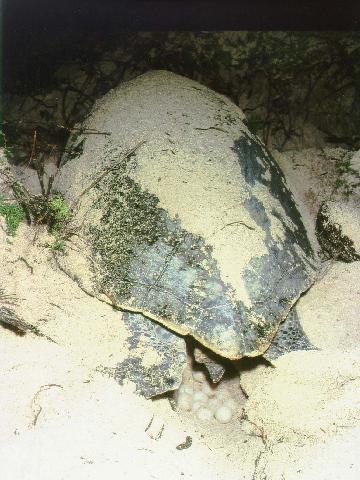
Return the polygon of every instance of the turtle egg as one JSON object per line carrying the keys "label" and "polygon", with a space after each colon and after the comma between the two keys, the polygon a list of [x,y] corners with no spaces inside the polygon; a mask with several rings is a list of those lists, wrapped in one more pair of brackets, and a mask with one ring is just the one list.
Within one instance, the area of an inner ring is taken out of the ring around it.
{"label": "turtle egg", "polygon": [[205,403],[208,401],[208,397],[203,391],[199,390],[198,390],[194,392],[193,398],[194,402],[197,401]]}
{"label": "turtle egg", "polygon": [[209,409],[205,407],[202,407],[197,410],[196,414],[199,419],[204,421],[208,421],[212,419],[213,415],[213,413]]}
{"label": "turtle egg", "polygon": [[190,411],[192,408],[192,397],[189,395],[185,393],[180,393],[177,399],[177,406],[181,409],[188,411]]}
{"label": "turtle egg", "polygon": [[200,408],[204,406],[203,402],[197,401],[195,401],[192,406],[192,410],[195,412]]}
{"label": "turtle egg", "polygon": [[234,399],[230,398],[228,398],[228,399],[224,401],[223,406],[225,406],[231,409],[233,412],[237,410],[238,409],[238,405]]}
{"label": "turtle egg", "polygon": [[219,402],[216,398],[212,398],[207,402],[207,406],[211,409],[215,409],[214,410],[219,406]]}
{"label": "turtle egg", "polygon": [[219,389],[218,389],[215,394],[216,398],[220,401],[224,401],[228,399],[229,398],[229,394],[225,390]]}
{"label": "turtle egg", "polygon": [[206,376],[204,372],[200,370],[196,370],[198,371],[194,371],[192,375],[194,380],[197,382],[204,382],[206,380]]}
{"label": "turtle egg", "polygon": [[229,423],[232,418],[233,412],[228,406],[222,405],[215,411],[215,418],[221,423]]}
{"label": "turtle egg", "polygon": [[209,397],[211,397],[215,395],[215,390],[208,382],[204,382],[201,388],[202,392],[208,396]]}
{"label": "turtle egg", "polygon": [[179,394],[184,394],[182,393],[189,395],[193,395],[193,390],[192,386],[186,385],[181,385],[179,389]]}

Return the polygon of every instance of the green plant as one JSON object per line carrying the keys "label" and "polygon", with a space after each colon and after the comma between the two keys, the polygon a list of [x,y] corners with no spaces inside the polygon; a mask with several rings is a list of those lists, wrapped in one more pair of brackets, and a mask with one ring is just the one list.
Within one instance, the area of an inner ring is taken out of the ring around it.
{"label": "green plant", "polygon": [[65,248],[65,227],[70,214],[70,209],[63,196],[59,193],[55,193],[47,197],[42,196],[38,199],[40,202],[38,213],[37,223],[42,223],[47,225],[49,233],[53,235],[55,239],[53,243],[47,243],[46,246],[51,249],[57,251],[63,251]]}
{"label": "green plant", "polygon": [[58,237],[57,237],[53,243],[46,243],[45,246],[55,251],[64,251],[65,247],[65,242],[62,238]]}
{"label": "green plant", "polygon": [[25,217],[25,213],[21,205],[7,202],[2,195],[0,197],[0,213],[5,219],[7,229],[7,233],[12,236],[14,236],[18,227],[20,223]]}
{"label": "green plant", "polygon": [[[63,250],[65,246],[64,238],[70,234],[69,230],[65,233],[68,218],[70,217],[70,209],[62,195],[57,192],[52,192],[52,185],[54,177],[51,175],[46,186],[44,179],[44,156],[40,157],[34,162],[42,192],[40,195],[34,195],[16,178],[12,172],[9,162],[2,156],[0,159],[0,174],[4,179],[6,184],[11,188],[18,203],[10,203],[6,201],[0,195],[0,214],[5,217],[7,228],[9,235],[14,235],[19,224],[25,216],[29,223],[48,225],[47,226],[49,233],[55,236],[55,241],[49,246],[55,250]],[[4,134],[0,130],[0,146],[6,147],[6,139]],[[36,131],[34,137],[34,147],[36,143]]]}
{"label": "green plant", "polygon": [[59,193],[55,193],[47,199],[45,207],[47,211],[46,210],[47,224],[48,224],[50,233],[54,234],[60,232],[69,214],[69,207],[66,202],[63,196]]}
{"label": "green plant", "polygon": [[360,177],[359,172],[352,167],[351,158],[354,153],[350,151],[345,153],[339,158],[336,161],[335,166],[338,176],[335,182],[335,189],[338,190],[348,198],[353,194],[355,189],[360,185]]}

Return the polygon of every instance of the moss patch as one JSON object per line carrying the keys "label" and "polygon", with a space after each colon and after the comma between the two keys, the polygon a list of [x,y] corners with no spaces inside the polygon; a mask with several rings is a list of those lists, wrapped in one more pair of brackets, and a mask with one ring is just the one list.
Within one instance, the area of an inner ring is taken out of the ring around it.
{"label": "moss patch", "polygon": [[106,180],[106,183],[102,182],[98,186],[98,200],[93,206],[102,210],[103,214],[99,226],[90,226],[89,231],[92,238],[92,249],[96,259],[100,262],[102,271],[101,288],[104,292],[112,292],[122,298],[129,298],[132,286],[128,275],[131,260],[133,261],[135,249],[154,244],[161,237],[165,235],[165,223],[158,205],[159,201],[157,197],[140,189],[139,185],[121,171],[113,172]]}
{"label": "moss patch", "polygon": [[260,339],[267,338],[271,334],[274,329],[274,326],[268,323],[260,323],[255,325],[255,329]]}

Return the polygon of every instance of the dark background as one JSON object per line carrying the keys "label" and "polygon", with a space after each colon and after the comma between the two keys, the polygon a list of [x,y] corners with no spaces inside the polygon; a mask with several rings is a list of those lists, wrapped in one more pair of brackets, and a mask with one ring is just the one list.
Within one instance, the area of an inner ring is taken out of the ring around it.
{"label": "dark background", "polygon": [[41,43],[45,39],[52,38],[55,34],[72,36],[78,33],[92,32],[97,35],[124,30],[263,30],[277,29],[300,30],[345,30],[358,28],[360,24],[360,6],[358,1],[320,0],[304,0],[300,2],[277,0],[239,0],[235,1],[223,0],[64,0],[3,0],[4,27],[7,38],[15,34],[21,41]]}
{"label": "dark background", "polygon": [[65,60],[87,45],[124,31],[219,30],[352,30],[360,28],[360,1],[318,0],[309,1],[249,0],[228,1],[198,0],[187,1],[173,0],[145,0],[141,1],[129,0],[2,0],[3,43],[2,52],[5,84],[23,76],[31,75],[31,70],[36,69],[39,63],[44,62],[51,68],[51,56],[45,55],[56,51],[56,61]]}

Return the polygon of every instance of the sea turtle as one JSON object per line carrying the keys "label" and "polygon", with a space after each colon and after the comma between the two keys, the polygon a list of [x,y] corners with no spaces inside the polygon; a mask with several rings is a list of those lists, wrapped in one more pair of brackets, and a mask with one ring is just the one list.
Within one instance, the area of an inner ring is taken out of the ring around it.
{"label": "sea turtle", "polygon": [[[314,281],[317,264],[300,215],[280,168],[260,140],[247,128],[242,111],[229,99],[196,82],[167,71],[152,71],[117,86],[98,101],[80,129],[83,133],[70,140],[70,145],[81,145],[82,152],[76,159],[66,155],[54,186],[73,207],[77,235],[72,238],[72,247],[58,254],[59,265],[85,290],[121,310],[129,333],[126,340],[127,354],[118,365],[115,374],[120,383],[127,377],[135,383],[138,391],[148,397],[178,388],[186,361],[185,337],[191,336],[203,351],[202,360],[214,381],[219,381],[223,370],[219,358],[234,360],[245,356],[276,355],[293,348],[309,348],[292,308],[299,297]],[[269,350],[278,329],[279,335]]]}

